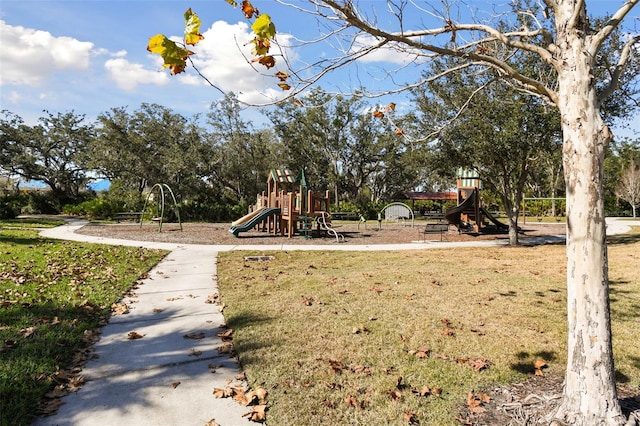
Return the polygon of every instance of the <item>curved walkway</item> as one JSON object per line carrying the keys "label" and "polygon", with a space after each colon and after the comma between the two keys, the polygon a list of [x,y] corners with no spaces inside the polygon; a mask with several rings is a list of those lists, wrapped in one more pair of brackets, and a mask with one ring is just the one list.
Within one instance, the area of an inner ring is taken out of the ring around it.
{"label": "curved walkway", "polygon": [[[88,222],[73,220],[62,226],[42,231],[41,235],[51,238],[77,241],[169,250],[169,254],[152,269],[133,294],[123,300],[131,310],[127,315],[113,316],[102,330],[101,338],[94,346],[97,357],[85,365],[82,374],[87,380],[80,390],[61,399],[64,403],[54,416],[36,419],[33,425],[136,425],[201,426],[213,419],[220,426],[248,425],[253,424],[242,415],[250,411],[230,398],[218,399],[212,395],[213,388],[224,388],[230,380],[238,384],[246,384],[235,379],[241,371],[237,361],[229,355],[218,351],[223,344],[217,333],[224,329],[224,318],[218,304],[205,302],[217,292],[216,259],[219,251],[242,250],[276,251],[281,250],[343,250],[364,251],[497,246],[506,244],[504,240],[478,241],[469,243],[437,242],[349,246],[345,245],[309,245],[299,246],[288,244],[267,246],[235,245],[221,246],[160,243],[95,237],[74,233]],[[627,233],[631,225],[640,225],[640,221],[631,222],[608,219],[608,234]],[[563,242],[564,236],[543,238],[522,238],[523,244],[539,244]],[[134,331],[145,336],[141,339],[129,340],[126,336]],[[188,339],[185,334],[204,335],[203,339]]]}

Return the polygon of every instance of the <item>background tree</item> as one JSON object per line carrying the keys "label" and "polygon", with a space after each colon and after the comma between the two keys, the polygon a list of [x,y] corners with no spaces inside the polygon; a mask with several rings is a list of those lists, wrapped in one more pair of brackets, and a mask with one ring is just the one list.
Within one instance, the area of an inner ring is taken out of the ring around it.
{"label": "background tree", "polygon": [[179,199],[188,199],[196,195],[203,187],[204,161],[203,157],[204,130],[198,126],[195,118],[191,121],[165,107],[155,104],[142,104],[139,109],[130,114],[125,108],[115,108],[98,117],[97,140],[92,144],[90,165],[101,175],[110,180],[118,180],[123,188],[141,193],[144,189],[158,183],[168,184]]}
{"label": "background tree", "polygon": [[407,190],[407,180],[414,182],[416,173],[405,167],[404,160],[410,158],[400,138],[396,137],[386,122],[371,119],[372,107],[357,96],[333,96],[316,89],[301,99],[281,104],[267,114],[273,123],[276,134],[281,140],[288,166],[294,170],[305,169],[309,180],[316,189],[331,187],[336,205],[341,201],[357,202],[362,211],[369,201],[387,200]]}
{"label": "background tree", "polygon": [[85,116],[72,112],[52,114],[47,112],[45,116],[40,118],[36,126],[28,126],[23,123],[22,119],[14,115],[6,114],[2,121],[2,156],[3,168],[27,181],[34,180],[42,182],[49,187],[51,204],[47,213],[59,212],[63,205],[76,201],[88,182],[85,165],[88,146],[93,136],[93,126],[86,123]]}
{"label": "background tree", "polygon": [[265,189],[269,169],[283,167],[282,160],[279,156],[279,146],[270,130],[256,130],[250,121],[244,120],[241,116],[242,107],[235,94],[229,94],[222,100],[213,104],[207,116],[209,125],[213,129],[208,138],[208,143],[211,149],[211,156],[208,164],[211,185],[221,185],[225,190],[230,192],[237,201],[246,206],[255,202],[256,195]]}
{"label": "background tree", "polygon": [[[477,172],[485,188],[489,189],[499,196],[508,218],[510,244],[518,245],[518,219],[524,189],[532,170],[542,157],[560,151],[561,137],[557,111],[536,98],[514,90],[494,75],[471,68],[461,73],[447,75],[416,92],[416,101],[422,114],[421,119],[426,133],[433,132],[439,134],[434,147],[439,156],[438,168],[444,175],[458,168],[472,169]],[[446,67],[456,66],[451,64],[441,64]]]}
{"label": "background tree", "polygon": [[616,195],[623,200],[630,204],[633,218],[636,218],[636,210],[639,205],[640,207],[640,164],[633,159],[623,171],[616,189]]}

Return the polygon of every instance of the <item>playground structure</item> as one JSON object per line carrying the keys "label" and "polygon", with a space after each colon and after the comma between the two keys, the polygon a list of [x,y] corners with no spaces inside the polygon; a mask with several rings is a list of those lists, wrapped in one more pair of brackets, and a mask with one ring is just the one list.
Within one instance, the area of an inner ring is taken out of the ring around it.
{"label": "playground structure", "polygon": [[[170,196],[173,203],[173,208],[180,226],[180,231],[183,231],[182,223],[181,221],[176,199],[174,194],[170,187],[166,184],[154,184],[152,187],[147,196],[142,210],[140,216],[140,228],[142,226],[147,207],[152,207],[152,205],[149,201],[156,201],[155,204],[156,209],[155,214],[151,215],[153,221],[157,222],[159,227],[158,232],[162,232],[162,226],[165,219],[165,210],[167,197]],[[158,196],[157,200],[154,198],[154,193],[157,189]]]}
{"label": "playground structure", "polygon": [[315,229],[316,235],[330,235],[338,241],[344,240],[343,236],[337,233],[331,226],[330,201],[330,192],[320,193],[309,190],[303,170],[296,176],[286,169],[271,169],[267,181],[267,190],[256,196],[256,204],[249,207],[249,213],[232,223],[229,232],[238,237],[239,232],[246,232],[254,228],[259,230],[292,238],[296,234],[310,238]]}
{"label": "playground structure", "polygon": [[467,170],[459,169],[457,175],[457,191],[458,205],[448,209],[445,214],[448,223],[456,226],[459,232],[471,232],[480,233],[487,228],[486,218],[495,225],[495,230],[502,232],[508,231],[509,227],[495,218],[492,214],[482,207],[482,203],[479,194],[481,187],[481,182],[477,173]]}

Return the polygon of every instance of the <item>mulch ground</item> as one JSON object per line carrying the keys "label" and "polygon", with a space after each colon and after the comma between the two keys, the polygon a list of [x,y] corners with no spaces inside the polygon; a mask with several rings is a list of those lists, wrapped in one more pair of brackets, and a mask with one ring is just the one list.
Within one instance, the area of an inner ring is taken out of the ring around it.
{"label": "mulch ground", "polygon": [[[141,225],[134,223],[122,223],[120,224],[91,224],[80,229],[78,233],[103,237],[146,241],[214,245],[278,245],[285,244],[308,245],[337,245],[335,238],[323,236],[306,239],[298,235],[290,238],[256,230],[243,233],[237,238],[228,232],[230,223],[184,223],[181,230],[178,223],[164,223],[161,232],[157,223],[150,223]],[[474,426],[489,425],[519,426],[542,424],[548,425],[553,420],[553,416],[559,405],[562,392],[562,378],[557,376],[549,376],[541,377],[534,376],[523,382],[483,391],[492,399],[481,407],[486,411],[471,410],[463,404],[461,408],[460,423]],[[419,224],[414,227],[395,224],[384,224],[379,231],[376,224],[366,226],[348,223],[335,227],[336,231],[344,235],[345,241],[339,244],[354,245],[365,245],[410,243],[423,240],[440,240],[440,235],[427,235],[421,234],[424,224]],[[565,224],[552,224],[528,223],[521,226],[520,238],[565,235]],[[619,391],[620,401],[626,415],[636,415],[640,426],[640,396],[638,391],[620,386]],[[453,229],[442,237],[444,241],[454,242],[503,239],[508,241],[508,235],[504,233],[460,234]]]}
{"label": "mulch ground", "polygon": [[[314,233],[314,238],[307,238],[297,235],[291,238],[257,230],[240,233],[238,239],[228,232],[230,223],[182,223],[182,231],[178,223],[163,223],[161,232],[157,223],[145,223],[141,226],[136,223],[122,223],[118,224],[90,224],[77,231],[82,234],[113,238],[147,241],[215,245],[278,245],[285,244],[308,245],[328,245],[337,244],[336,239],[329,236],[318,236]],[[383,224],[379,231],[376,224],[367,226],[348,223],[335,226],[336,231],[344,236],[344,245],[401,244],[424,240],[440,241],[440,234],[422,234],[424,223],[417,224],[413,227],[396,224]],[[565,235],[565,224],[527,224],[522,226],[521,237],[552,235]],[[443,240],[451,242],[504,239],[509,240],[506,233],[459,234],[453,226],[451,230],[443,235]]]}

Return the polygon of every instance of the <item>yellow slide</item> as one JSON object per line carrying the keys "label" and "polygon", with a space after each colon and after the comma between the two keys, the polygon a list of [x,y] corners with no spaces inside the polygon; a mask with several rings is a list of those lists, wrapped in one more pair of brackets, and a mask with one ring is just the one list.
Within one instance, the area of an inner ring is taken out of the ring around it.
{"label": "yellow slide", "polygon": [[230,224],[233,226],[237,226],[242,224],[250,220],[261,213],[266,207],[262,207],[238,219]]}

